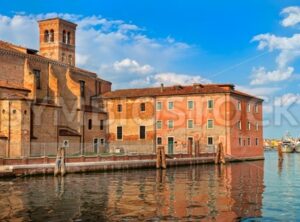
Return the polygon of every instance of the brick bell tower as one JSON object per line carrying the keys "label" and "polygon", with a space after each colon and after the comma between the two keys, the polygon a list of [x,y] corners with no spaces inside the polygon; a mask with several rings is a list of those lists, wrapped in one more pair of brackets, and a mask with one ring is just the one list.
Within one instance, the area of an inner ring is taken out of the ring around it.
{"label": "brick bell tower", "polygon": [[68,21],[58,18],[48,19],[39,21],[40,39],[40,53],[41,55],[51,59],[57,60],[61,62],[75,66],[75,39],[76,29],[77,25]]}

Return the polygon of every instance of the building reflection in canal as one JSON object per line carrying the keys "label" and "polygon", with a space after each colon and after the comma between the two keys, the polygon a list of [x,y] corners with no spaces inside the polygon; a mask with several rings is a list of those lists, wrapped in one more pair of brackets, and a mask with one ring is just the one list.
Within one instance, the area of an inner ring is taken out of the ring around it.
{"label": "building reflection in canal", "polygon": [[[230,164],[226,166],[213,166],[209,165],[185,168],[178,168],[174,170],[166,170],[148,171],[140,175],[118,175],[118,177],[115,190],[110,188],[110,195],[106,214],[117,221],[125,218],[134,220],[155,219],[175,221],[181,219],[191,220],[230,221],[242,218],[257,217],[261,217],[262,199],[262,195],[264,190],[263,179],[263,161],[238,164]],[[151,179],[155,177],[155,184]]]}
{"label": "building reflection in canal", "polygon": [[262,201],[262,196],[264,189],[264,161],[229,164],[225,166],[203,165],[188,167],[183,167],[164,170],[147,170],[106,173],[69,175],[65,178],[41,177],[26,178],[0,182],[0,220],[18,219],[22,221],[41,221],[80,220],[85,221],[89,220],[96,221],[139,221],[143,220],[160,221],[192,220],[197,221],[234,221],[242,218],[261,217]]}

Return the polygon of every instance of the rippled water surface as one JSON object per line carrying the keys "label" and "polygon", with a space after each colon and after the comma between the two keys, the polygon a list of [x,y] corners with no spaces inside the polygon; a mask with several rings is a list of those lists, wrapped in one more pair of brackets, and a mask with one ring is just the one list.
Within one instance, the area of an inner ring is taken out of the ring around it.
{"label": "rippled water surface", "polygon": [[0,221],[300,221],[300,154],[288,154],[282,163],[278,162],[276,152],[266,152],[266,161],[260,161],[228,164],[222,168],[212,165],[203,165],[188,167],[170,168],[165,171],[157,170],[139,170],[104,173],[80,174],[67,175],[64,179],[50,177],[41,177],[21,178],[0,181]]}

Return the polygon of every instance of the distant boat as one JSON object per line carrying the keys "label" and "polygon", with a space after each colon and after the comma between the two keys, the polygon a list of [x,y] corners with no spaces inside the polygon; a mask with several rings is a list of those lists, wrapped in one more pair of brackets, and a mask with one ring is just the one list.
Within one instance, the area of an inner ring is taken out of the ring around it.
{"label": "distant boat", "polygon": [[298,141],[295,145],[295,152],[300,153],[300,141]]}
{"label": "distant boat", "polygon": [[[292,142],[290,141],[283,141],[282,144],[282,152],[286,153],[290,153],[294,152],[294,146]],[[299,147],[299,153],[300,151],[300,145]]]}

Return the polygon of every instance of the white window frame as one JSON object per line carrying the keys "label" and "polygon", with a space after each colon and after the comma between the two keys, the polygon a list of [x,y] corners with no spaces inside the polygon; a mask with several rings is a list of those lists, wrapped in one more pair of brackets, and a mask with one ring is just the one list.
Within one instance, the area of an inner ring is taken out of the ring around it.
{"label": "white window frame", "polygon": [[[210,111],[211,110],[214,108],[214,100],[213,99],[209,99],[208,101],[207,99],[207,107]],[[212,107],[209,107],[210,100],[212,103]]]}
{"label": "white window frame", "polygon": [[241,120],[239,121],[238,122],[238,129],[241,130],[242,130],[242,124]]}
{"label": "white window frame", "polygon": [[[156,111],[161,111],[162,109],[162,102],[161,101],[157,101],[156,104]],[[160,104],[160,108],[158,110],[158,104]]]}
{"label": "white window frame", "polygon": [[[188,100],[187,102],[187,106],[188,110],[193,110],[194,108],[194,101],[192,100]],[[189,105],[190,101],[192,103],[192,107],[190,109]]]}
{"label": "white window frame", "polygon": [[[168,101],[168,110],[173,110],[174,108],[174,101]],[[172,104],[172,108],[170,108],[170,104]]]}
{"label": "white window frame", "polygon": [[238,141],[239,146],[242,146],[243,144],[243,140],[241,136],[240,138],[239,136]]}
{"label": "white window frame", "polygon": [[255,113],[259,113],[259,108],[258,104],[255,104]]}
{"label": "white window frame", "polygon": [[[208,119],[207,122],[207,129],[213,129],[214,127],[214,120],[212,119]],[[209,121],[212,121],[212,127],[209,127]]]}
{"label": "white window frame", "polygon": [[247,123],[247,130],[250,131],[251,129],[251,124],[249,120]]}
{"label": "white window frame", "polygon": [[[188,119],[187,122],[187,128],[189,129],[193,129],[194,127],[194,120],[192,119]],[[189,122],[192,121],[192,127],[189,127]]]}
{"label": "white window frame", "polygon": [[241,101],[238,101],[238,106],[237,104],[238,108],[238,111],[241,111],[242,109]]}
{"label": "white window frame", "polygon": [[256,131],[259,131],[259,125],[257,121],[256,124]]}
{"label": "white window frame", "polygon": [[[156,129],[162,129],[162,120],[157,120],[156,123]],[[157,126],[159,125],[158,122],[160,122],[160,128]]]}
{"label": "white window frame", "polygon": [[[209,146],[213,146],[214,144],[214,137],[212,136],[208,136],[207,139],[207,145]],[[212,138],[212,144],[209,144],[209,138]]]}
{"label": "white window frame", "polygon": [[[174,121],[172,120],[168,120],[168,129],[174,129]],[[172,122],[172,127],[170,127],[170,123]]]}
{"label": "white window frame", "polygon": [[247,112],[250,113],[251,111],[251,104],[249,102],[247,105]]}

